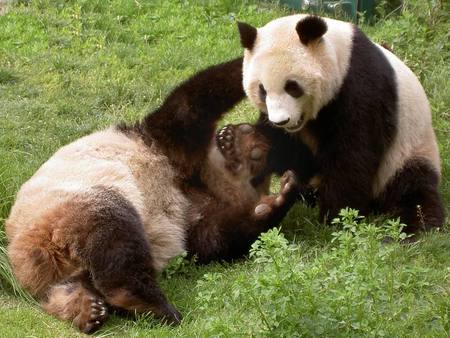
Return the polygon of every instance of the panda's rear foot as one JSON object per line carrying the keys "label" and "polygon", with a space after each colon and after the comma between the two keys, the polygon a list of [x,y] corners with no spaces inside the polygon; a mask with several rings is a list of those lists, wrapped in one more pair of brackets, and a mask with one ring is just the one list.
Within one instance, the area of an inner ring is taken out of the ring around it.
{"label": "panda's rear foot", "polygon": [[104,300],[93,287],[87,273],[82,273],[71,277],[68,279],[51,287],[47,294],[47,298],[42,304],[44,310],[58,318],[64,320],[72,321],[73,325],[77,327],[82,332],[87,334],[94,332],[100,328],[108,318],[108,309]]}
{"label": "panda's rear foot", "polygon": [[254,219],[262,221],[268,221],[272,223],[277,223],[283,218],[289,209],[294,203],[297,197],[298,191],[298,181],[296,176],[293,171],[287,170],[280,179],[280,193],[277,195],[273,195],[263,196],[254,209]]}
{"label": "panda's rear foot", "polygon": [[219,149],[224,157],[226,162],[225,167],[231,172],[236,175],[245,168],[249,169],[251,175],[255,177],[259,175],[265,170],[267,154],[269,148],[267,140],[250,124],[244,123],[245,124],[231,125],[227,125],[218,131],[216,135],[216,142]]}
{"label": "panda's rear foot", "polygon": [[101,327],[106,320],[108,315],[108,311],[105,303],[103,299],[94,295],[82,297],[80,307],[80,311],[78,315],[74,318],[73,322],[76,327],[82,332],[86,333],[90,333],[95,331]]}

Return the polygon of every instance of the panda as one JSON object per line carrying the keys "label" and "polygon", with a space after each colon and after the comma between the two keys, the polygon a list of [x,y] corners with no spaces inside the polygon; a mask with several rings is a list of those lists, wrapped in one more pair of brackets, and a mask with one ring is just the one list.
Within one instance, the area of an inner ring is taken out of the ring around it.
{"label": "panda", "polygon": [[250,102],[261,111],[258,130],[268,137],[275,150],[269,156],[270,167],[277,171],[293,168],[303,186],[314,177],[321,219],[326,221],[335,217],[341,208],[350,207],[358,209],[363,213],[384,213],[399,217],[407,226],[404,230],[414,236],[417,231],[441,226],[445,219],[443,203],[438,191],[440,179],[440,158],[433,128],[430,107],[424,90],[414,73],[390,51],[372,42],[353,24],[313,15],[301,14],[277,18],[259,29],[242,22],[238,23],[241,43],[244,48],[243,85]]}
{"label": "panda", "polygon": [[99,328],[107,318],[108,306],[135,312],[149,311],[169,324],[179,324],[181,314],[170,304],[157,283],[156,275],[171,258],[185,251],[202,263],[217,259],[231,259],[245,254],[258,235],[278,223],[296,199],[296,176],[288,170],[282,177],[280,194],[267,195],[269,177],[265,168],[269,146],[266,139],[249,124],[226,126],[215,134],[216,123],[228,110],[245,96],[241,83],[242,57],[207,69],[193,76],[174,90],[159,108],[135,125],[121,125],[91,134],[61,148],[21,187],[6,223],[9,258],[16,278],[21,285],[40,301],[44,310],[60,319],[71,321],[81,332],[90,333]]}

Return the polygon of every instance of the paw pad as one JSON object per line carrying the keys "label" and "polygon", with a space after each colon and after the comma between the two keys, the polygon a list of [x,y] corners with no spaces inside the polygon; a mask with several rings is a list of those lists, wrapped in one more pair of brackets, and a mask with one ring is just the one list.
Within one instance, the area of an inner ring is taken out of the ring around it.
{"label": "paw pad", "polygon": [[267,214],[270,213],[271,209],[269,205],[265,204],[260,204],[256,206],[254,211],[256,216],[262,216]]}
{"label": "paw pad", "polygon": [[251,150],[250,157],[252,160],[258,160],[262,158],[263,154],[263,150],[259,148],[255,147],[252,151]]}
{"label": "paw pad", "polygon": [[243,124],[239,126],[240,131],[245,134],[247,134],[253,131],[255,129],[249,124]]}

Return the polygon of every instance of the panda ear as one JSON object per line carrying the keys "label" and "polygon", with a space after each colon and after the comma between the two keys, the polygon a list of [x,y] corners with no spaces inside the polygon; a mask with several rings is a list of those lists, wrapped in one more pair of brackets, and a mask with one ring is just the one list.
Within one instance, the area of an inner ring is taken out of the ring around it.
{"label": "panda ear", "polygon": [[242,22],[237,22],[238,27],[240,35],[241,45],[245,48],[250,50],[253,48],[257,35],[257,29],[254,27],[246,23]]}
{"label": "panda ear", "polygon": [[318,16],[310,15],[298,21],[296,26],[296,30],[299,36],[300,40],[304,45],[308,45],[310,42],[315,41],[322,37],[327,31],[327,25],[324,19]]}

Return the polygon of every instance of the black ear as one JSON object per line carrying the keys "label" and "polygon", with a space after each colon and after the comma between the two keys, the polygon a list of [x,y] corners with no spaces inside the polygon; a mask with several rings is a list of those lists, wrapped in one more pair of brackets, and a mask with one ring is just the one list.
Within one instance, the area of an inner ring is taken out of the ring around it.
{"label": "black ear", "polygon": [[324,19],[318,16],[311,15],[302,19],[298,22],[296,26],[296,30],[302,43],[305,45],[320,38],[326,33],[327,29],[327,25]]}
{"label": "black ear", "polygon": [[257,35],[257,29],[254,27],[246,23],[241,22],[237,22],[238,27],[240,35],[241,45],[245,48],[250,50],[252,49],[256,39]]}

